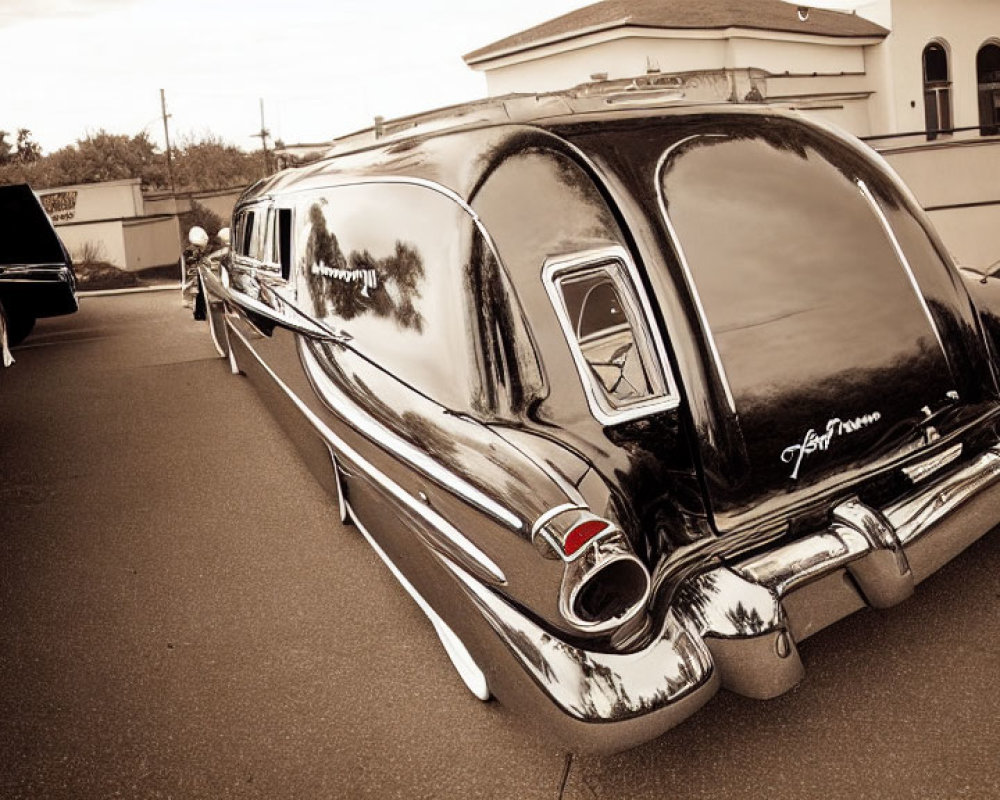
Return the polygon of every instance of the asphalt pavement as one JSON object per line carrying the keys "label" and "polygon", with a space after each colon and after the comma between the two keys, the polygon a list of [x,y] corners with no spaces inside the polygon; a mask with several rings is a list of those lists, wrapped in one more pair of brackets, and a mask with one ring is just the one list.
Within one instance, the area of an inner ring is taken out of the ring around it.
{"label": "asphalt pavement", "polygon": [[654,742],[613,757],[575,755],[499,704],[475,701],[456,677],[431,627],[355,529],[339,525],[332,500],[318,487],[249,384],[215,356],[204,323],[194,323],[174,292],[83,298],[77,315],[39,321],[34,334],[14,352],[17,363],[0,374],[0,798],[774,798],[1000,798],[1000,533],[987,536],[918,588],[915,596],[894,610],[859,613],[807,641],[801,648],[807,676],[799,688],[763,703],[722,692],[693,718]]}

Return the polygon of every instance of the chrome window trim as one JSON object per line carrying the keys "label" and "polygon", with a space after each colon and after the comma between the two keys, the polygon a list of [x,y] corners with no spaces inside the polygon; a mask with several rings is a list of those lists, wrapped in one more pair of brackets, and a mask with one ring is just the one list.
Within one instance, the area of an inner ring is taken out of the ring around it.
{"label": "chrome window trim", "polygon": [[[434,480],[479,509],[516,531],[523,530],[523,523],[519,517],[434,459],[364,413],[354,409],[351,403],[343,397],[338,398],[332,397],[330,392],[317,389],[317,393],[330,408],[350,425],[367,437],[389,450],[412,467],[428,475]],[[314,388],[320,380],[331,384],[316,361],[316,357],[305,343],[299,340],[300,356],[306,373]]]}
{"label": "chrome window trim", "polygon": [[[241,243],[240,229],[246,225],[247,212],[254,211],[256,231],[258,218],[264,227],[260,235],[258,255],[274,256],[274,250],[277,246],[277,230],[278,210],[283,207],[275,204],[272,198],[268,197],[243,206],[235,212],[238,218],[236,243]],[[231,245],[231,261],[234,267],[265,273],[270,281],[278,280],[283,284],[288,282],[283,276],[280,262],[275,262],[249,254],[240,253]]]}
{"label": "chrome window trim", "polygon": [[856,178],[856,183],[861,193],[874,212],[891,244],[899,263],[901,264],[926,318],[933,331],[941,352],[950,370],[951,365],[938,327],[933,317],[907,258],[889,221],[878,202],[864,181]]}
{"label": "chrome window trim", "polygon": [[[569,347],[592,415],[604,425],[613,425],[677,408],[680,404],[680,397],[667,359],[665,346],[653,321],[652,309],[643,289],[639,274],[627,250],[619,244],[563,256],[547,258],[543,264],[542,277],[544,285]],[[645,349],[649,356],[650,383],[655,384],[651,397],[622,407],[614,407],[610,400],[605,400],[581,349],[574,322],[569,317],[560,283],[563,277],[590,269],[604,269],[623,295],[622,300],[627,305],[630,327],[646,330],[632,330],[638,349]]]}
{"label": "chrome window trim", "polygon": [[32,273],[51,274],[61,274],[65,272],[68,274],[69,270],[63,262],[51,262],[50,263],[30,264],[0,265],[0,277],[16,277],[20,275],[31,275]]}
{"label": "chrome window trim", "polygon": [[245,269],[255,269],[259,262],[248,256],[236,253],[233,253],[231,262],[233,266]]}
{"label": "chrome window trim", "polygon": [[478,215],[458,193],[448,187],[429,179],[405,176],[376,176],[370,177],[359,176],[347,178],[343,181],[318,182],[311,185],[290,188],[282,196],[290,196],[355,185],[392,184],[417,185],[434,191],[445,196],[458,205],[475,220],[479,219]]}
{"label": "chrome window trim", "polygon": [[697,138],[731,138],[723,134],[696,134],[684,138],[667,148],[658,160],[654,175],[654,186],[661,215],[666,225],[667,231],[682,270],[689,296],[693,299],[702,330],[702,334],[709,347],[716,370],[724,391],[731,413],[736,414],[736,406],[731,386],[712,330],[709,323],[702,299],[696,285],[682,244],[668,213],[662,182],[662,173],[668,159],[676,149]]}
{"label": "chrome window trim", "polygon": [[504,584],[508,581],[502,570],[468,538],[427,504],[420,501],[378,469],[329,428],[281,379],[265,362],[239,330],[227,321],[228,327],[239,339],[276,384],[288,397],[323,438],[328,447],[343,454],[347,460],[361,469],[378,485],[390,494],[417,516],[421,518],[457,547],[496,581]]}

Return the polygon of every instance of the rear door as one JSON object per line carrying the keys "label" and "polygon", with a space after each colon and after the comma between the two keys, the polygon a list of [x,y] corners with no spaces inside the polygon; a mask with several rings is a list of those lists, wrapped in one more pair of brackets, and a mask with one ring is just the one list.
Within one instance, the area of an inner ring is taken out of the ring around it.
{"label": "rear door", "polygon": [[708,475],[710,498],[719,528],[733,527],[749,515],[793,505],[815,490],[841,490],[908,454],[936,445],[994,407],[981,342],[967,316],[968,304],[927,235],[888,176],[846,145],[806,126],[777,122],[769,126],[719,126],[680,140],[663,150],[656,176],[662,218],[694,292],[744,451],[742,462],[727,473]]}

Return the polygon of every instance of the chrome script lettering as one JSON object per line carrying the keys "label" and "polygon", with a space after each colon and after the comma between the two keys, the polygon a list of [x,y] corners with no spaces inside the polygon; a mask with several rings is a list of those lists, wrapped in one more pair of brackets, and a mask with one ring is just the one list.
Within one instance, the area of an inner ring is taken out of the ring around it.
{"label": "chrome script lettering", "polygon": [[366,298],[370,296],[370,291],[378,287],[378,276],[375,270],[370,268],[351,269],[332,267],[321,261],[311,265],[310,270],[313,275],[319,275],[351,283],[358,283],[362,285],[361,295]]}
{"label": "chrome script lettering", "polygon": [[781,455],[782,462],[787,464],[794,461],[794,468],[790,477],[794,480],[798,478],[800,468],[803,460],[806,456],[816,452],[828,450],[833,440],[841,435],[854,433],[879,421],[881,417],[880,412],[874,412],[849,420],[842,420],[838,418],[833,418],[828,421],[822,434],[813,429],[809,429],[801,443],[786,448]]}

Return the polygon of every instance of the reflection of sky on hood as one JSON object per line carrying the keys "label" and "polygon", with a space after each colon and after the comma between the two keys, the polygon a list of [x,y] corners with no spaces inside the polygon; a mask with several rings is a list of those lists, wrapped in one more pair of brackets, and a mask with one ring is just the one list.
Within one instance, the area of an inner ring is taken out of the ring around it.
{"label": "reflection of sky on hood", "polygon": [[912,352],[917,339],[934,344],[933,331],[879,221],[857,186],[811,149],[807,159],[756,141],[709,140],[679,157],[666,174],[664,187],[670,214],[697,283],[733,389],[737,398],[767,386],[812,385],[849,370],[887,368]]}

